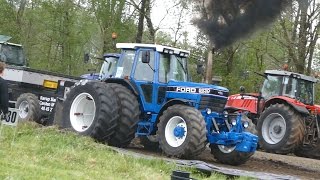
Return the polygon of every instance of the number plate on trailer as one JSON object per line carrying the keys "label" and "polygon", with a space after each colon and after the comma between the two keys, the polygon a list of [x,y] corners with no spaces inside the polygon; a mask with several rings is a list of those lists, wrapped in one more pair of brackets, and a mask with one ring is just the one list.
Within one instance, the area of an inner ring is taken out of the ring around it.
{"label": "number plate on trailer", "polygon": [[17,126],[19,119],[19,109],[9,108],[9,114],[8,119],[2,119],[1,123],[5,125],[16,126]]}

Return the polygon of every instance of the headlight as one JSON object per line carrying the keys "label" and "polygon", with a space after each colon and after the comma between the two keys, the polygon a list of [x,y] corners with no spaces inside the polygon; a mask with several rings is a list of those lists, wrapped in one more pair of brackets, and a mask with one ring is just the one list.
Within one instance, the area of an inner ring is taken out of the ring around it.
{"label": "headlight", "polygon": [[244,128],[248,128],[249,126],[249,122],[245,121],[243,124]]}
{"label": "headlight", "polygon": [[209,108],[208,109],[207,107],[206,112],[209,116],[212,112],[213,111]]}
{"label": "headlight", "polygon": [[228,112],[226,111],[224,111],[223,114],[225,118],[228,118]]}
{"label": "headlight", "polygon": [[237,120],[236,119],[232,119],[232,122],[231,122],[234,127],[237,123]]}

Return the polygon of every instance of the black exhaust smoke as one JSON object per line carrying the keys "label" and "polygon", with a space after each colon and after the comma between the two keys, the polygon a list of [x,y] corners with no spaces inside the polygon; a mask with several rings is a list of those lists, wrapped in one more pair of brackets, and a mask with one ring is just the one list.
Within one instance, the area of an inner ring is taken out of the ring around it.
{"label": "black exhaust smoke", "polygon": [[266,26],[275,20],[277,16],[279,16],[283,9],[289,4],[290,4],[291,0],[199,0],[194,0],[199,8],[202,15],[202,17],[195,20],[195,24],[197,24],[201,31],[208,35],[216,50],[225,47],[242,38],[246,37],[258,29]]}

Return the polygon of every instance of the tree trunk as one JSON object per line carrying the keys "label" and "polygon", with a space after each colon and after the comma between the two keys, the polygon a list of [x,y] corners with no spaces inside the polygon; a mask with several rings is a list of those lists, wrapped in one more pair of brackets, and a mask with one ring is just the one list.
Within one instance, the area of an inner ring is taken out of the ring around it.
{"label": "tree trunk", "polygon": [[147,22],[148,30],[149,28],[150,38],[151,42],[154,43],[155,41],[155,36],[156,30],[154,28],[151,18],[151,4],[150,0],[146,0],[146,4],[145,6],[146,10],[145,17]]}
{"label": "tree trunk", "polygon": [[138,26],[136,40],[137,43],[142,43],[142,40],[144,28],[144,22],[145,14],[146,4],[148,0],[142,0],[141,2],[141,6],[139,10],[139,17]]}
{"label": "tree trunk", "polygon": [[212,69],[213,59],[214,49],[212,49],[211,48],[213,46],[210,46],[210,47],[211,50],[208,53],[207,63],[206,70],[206,83],[208,84],[212,84]]}

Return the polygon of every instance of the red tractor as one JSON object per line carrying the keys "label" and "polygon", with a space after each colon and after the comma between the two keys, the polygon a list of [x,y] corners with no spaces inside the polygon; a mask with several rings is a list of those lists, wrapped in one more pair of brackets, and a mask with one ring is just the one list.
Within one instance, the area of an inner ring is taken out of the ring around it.
{"label": "red tractor", "polygon": [[244,87],[240,94],[229,96],[227,104],[227,108],[232,109],[238,109],[248,111],[248,116],[256,125],[259,137],[259,143],[261,148],[268,152],[280,154],[294,153],[298,156],[320,159],[320,121],[319,117],[320,113],[320,106],[314,104],[314,85],[317,81],[317,79],[312,77],[292,72],[275,70],[268,70],[263,74],[259,74],[265,78],[261,91],[258,93],[244,93]]}

